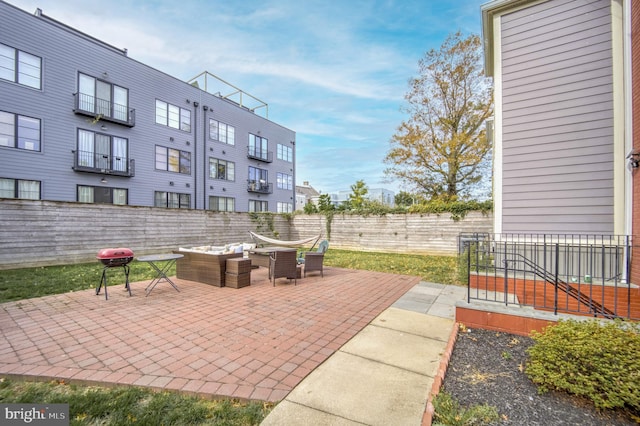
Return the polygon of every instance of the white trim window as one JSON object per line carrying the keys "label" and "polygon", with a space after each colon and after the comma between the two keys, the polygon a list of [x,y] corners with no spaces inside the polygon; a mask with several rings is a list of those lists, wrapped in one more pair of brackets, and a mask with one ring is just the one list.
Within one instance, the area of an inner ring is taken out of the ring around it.
{"label": "white trim window", "polygon": [[154,195],[154,206],[164,208],[172,208],[189,209],[191,196],[190,194],[169,192],[160,191],[156,191]]}
{"label": "white trim window", "polygon": [[187,109],[176,106],[160,100],[156,100],[156,123],[187,132],[191,132],[191,111]]}
{"label": "white trim window", "polygon": [[128,204],[128,189],[95,186],[90,186],[78,185],[77,190],[77,198],[78,202],[86,203],[103,204],[126,205]]}
{"label": "white trim window", "polygon": [[293,203],[277,202],[277,213],[292,213],[293,211]]}
{"label": "white trim window", "polygon": [[187,151],[183,151],[162,146],[156,145],[155,152],[155,166],[156,170],[163,170],[176,173],[187,174],[191,174],[191,153]]}
{"label": "white trim window", "polygon": [[269,160],[268,149],[268,139],[253,134],[249,134],[249,154],[251,157],[258,158],[264,160]]}
{"label": "white trim window", "polygon": [[283,173],[278,172],[277,175],[277,188],[280,189],[293,190],[293,177],[294,176]]}
{"label": "white trim window", "polygon": [[209,121],[209,139],[217,141],[230,145],[235,145],[235,129],[233,126],[211,119]]}
{"label": "white trim window", "polygon": [[42,82],[42,58],[11,47],[0,43],[0,79],[6,80],[17,83],[21,85],[33,88],[40,90]]}
{"label": "white trim window", "polygon": [[79,166],[113,171],[124,172],[128,171],[128,141],[127,139],[80,129],[78,131],[78,139],[77,162]]}
{"label": "white trim window", "polygon": [[230,161],[223,160],[215,158],[210,158],[209,161],[210,172],[209,173],[209,177],[213,179],[222,180],[235,181],[235,163]]}
{"label": "white trim window", "polygon": [[293,162],[293,148],[282,144],[277,144],[277,159],[283,160],[289,162]]}
{"label": "white trim window", "polygon": [[78,83],[78,109],[93,113],[103,117],[110,118],[124,122],[129,122],[128,89],[120,86],[115,85],[79,72]]}
{"label": "white trim window", "polygon": [[255,200],[249,200],[249,207],[248,211],[251,212],[267,212],[268,210],[268,203],[267,201]]}
{"label": "white trim window", "polygon": [[40,119],[20,115],[2,111],[0,111],[0,146],[31,151],[41,151],[41,124]]}
{"label": "white trim window", "polygon": [[209,196],[209,210],[221,212],[235,212],[235,198],[231,197]]}
{"label": "white trim window", "polygon": [[41,182],[33,180],[14,179],[8,178],[0,178],[0,198],[12,198],[33,200],[37,200],[41,199]]}

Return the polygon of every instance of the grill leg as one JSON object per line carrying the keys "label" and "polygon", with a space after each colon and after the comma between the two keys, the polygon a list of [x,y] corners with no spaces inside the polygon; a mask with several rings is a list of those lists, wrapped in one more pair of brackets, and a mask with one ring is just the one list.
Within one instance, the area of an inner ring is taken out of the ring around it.
{"label": "grill leg", "polygon": [[103,284],[104,283],[105,300],[109,299],[108,298],[107,291],[107,278],[106,273],[107,267],[104,267],[103,270],[101,280],[99,285],[97,289],[96,290],[96,295],[98,295]]}
{"label": "grill leg", "polygon": [[129,275],[130,267],[127,265],[123,265],[124,270],[125,272],[126,282],[125,287],[128,291],[130,296],[132,295],[129,280]]}

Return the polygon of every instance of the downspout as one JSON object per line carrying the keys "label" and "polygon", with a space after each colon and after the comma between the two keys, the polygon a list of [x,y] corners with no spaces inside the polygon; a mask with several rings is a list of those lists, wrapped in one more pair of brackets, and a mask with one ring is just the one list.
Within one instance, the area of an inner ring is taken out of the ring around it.
{"label": "downspout", "polygon": [[197,209],[197,166],[197,153],[198,149],[197,138],[197,114],[199,103],[197,102],[193,102],[194,108],[194,147],[193,151],[194,155],[193,164],[194,169],[193,172],[193,182],[194,204],[194,209]]}
{"label": "downspout", "polygon": [[297,141],[293,140],[291,141],[293,154],[292,157],[292,162],[293,182],[293,186],[292,190],[293,194],[293,202],[292,211],[295,211],[296,207],[296,169],[296,142]]}
{"label": "downspout", "polygon": [[203,118],[203,174],[203,210],[206,210],[207,202],[207,189],[208,169],[207,146],[207,113],[206,113],[209,109],[208,105],[203,105],[203,109],[204,111],[202,116]]}

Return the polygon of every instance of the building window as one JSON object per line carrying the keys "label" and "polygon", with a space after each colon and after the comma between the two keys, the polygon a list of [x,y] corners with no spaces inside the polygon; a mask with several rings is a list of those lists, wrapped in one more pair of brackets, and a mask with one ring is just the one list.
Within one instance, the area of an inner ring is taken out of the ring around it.
{"label": "building window", "polygon": [[128,190],[126,189],[95,186],[85,186],[79,185],[77,188],[77,198],[78,202],[88,203],[103,204],[126,205],[128,204]]}
{"label": "building window", "polygon": [[288,162],[293,162],[293,148],[282,144],[278,144],[277,147],[277,158]]}
{"label": "building window", "polygon": [[209,135],[210,139],[222,142],[231,145],[235,145],[235,129],[234,127],[218,121],[211,119],[209,121]]}
{"label": "building window", "polygon": [[191,195],[189,194],[168,192],[156,191],[154,198],[154,207],[189,209],[190,207],[190,203]]}
{"label": "building window", "polygon": [[249,134],[249,156],[256,158],[265,160],[269,161],[268,152],[268,140],[265,138],[251,134]]}
{"label": "building window", "polygon": [[293,188],[293,176],[287,174],[281,173],[277,173],[277,188],[279,189],[283,189],[292,190]]}
{"label": "building window", "polygon": [[250,191],[265,192],[265,193],[269,192],[268,172],[267,170],[249,166],[248,181]]}
{"label": "building window", "polygon": [[209,177],[213,179],[235,181],[235,163],[228,161],[214,158],[210,158],[209,161],[210,170]]}
{"label": "building window", "polygon": [[11,81],[19,84],[37,89],[41,89],[41,58],[5,45],[0,43],[0,79]]}
{"label": "building window", "polygon": [[156,123],[187,132],[191,132],[191,111],[156,99]]}
{"label": "building window", "polygon": [[267,201],[255,200],[249,200],[249,207],[248,211],[251,212],[264,212],[268,211],[268,203]]}
{"label": "building window", "polygon": [[292,213],[293,211],[293,204],[291,203],[278,202],[277,205],[277,213]]}
{"label": "building window", "polygon": [[129,167],[128,152],[128,139],[117,137],[80,129],[78,133],[77,165],[81,167],[92,168],[110,171],[127,172]]}
{"label": "building window", "polygon": [[230,197],[209,196],[209,209],[214,211],[225,212],[235,212],[235,199]]}
{"label": "building window", "polygon": [[96,114],[99,117],[111,118],[120,121],[125,122],[129,122],[128,89],[123,87],[100,80],[88,75],[80,73],[78,81],[78,109]]}
{"label": "building window", "polygon": [[158,170],[164,170],[177,173],[187,174],[191,174],[191,153],[161,146],[156,146],[155,153],[155,168]]}
{"label": "building window", "polygon": [[0,146],[20,149],[32,151],[41,151],[41,124],[39,119],[24,116],[0,111]]}
{"label": "building window", "polygon": [[0,198],[11,198],[35,200],[41,199],[41,185],[40,181],[16,179],[4,178],[0,178]]}

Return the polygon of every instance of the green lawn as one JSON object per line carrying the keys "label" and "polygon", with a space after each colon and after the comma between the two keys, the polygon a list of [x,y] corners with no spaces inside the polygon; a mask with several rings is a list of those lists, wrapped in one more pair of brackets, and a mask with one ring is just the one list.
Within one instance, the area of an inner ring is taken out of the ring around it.
{"label": "green lawn", "polygon": [[[270,403],[242,403],[235,401],[211,401],[196,397],[166,392],[155,392],[147,389],[132,387],[105,388],[90,386],[80,386],[57,382],[46,383],[28,382],[0,379],[0,403],[69,403],[71,425],[117,425],[128,424],[151,425],[258,425],[273,407]],[[31,268],[0,271],[0,303],[54,294],[91,289],[99,283],[103,268],[99,261],[85,264]],[[428,256],[350,251],[330,249],[325,256],[325,265],[340,267],[421,276],[424,280],[446,284],[459,284],[456,257]],[[150,280],[154,275],[154,271],[148,264],[134,261],[130,265],[130,282]],[[123,285],[125,281],[123,268],[111,268],[108,275],[109,285]],[[175,275],[175,266],[167,275]]]}
{"label": "green lawn", "polygon": [[[17,300],[95,288],[100,281],[103,268],[99,261],[81,264],[7,270],[0,270],[0,303]],[[445,256],[427,256],[340,250],[331,249],[326,253],[324,264],[330,266],[419,276],[428,281],[446,284],[460,284],[457,269],[457,258]],[[154,270],[146,263],[134,261],[130,265],[130,282],[150,280],[154,275]],[[125,280],[123,268],[110,268],[108,275],[109,285],[122,285]],[[175,275],[175,266],[168,272],[168,276]]]}

